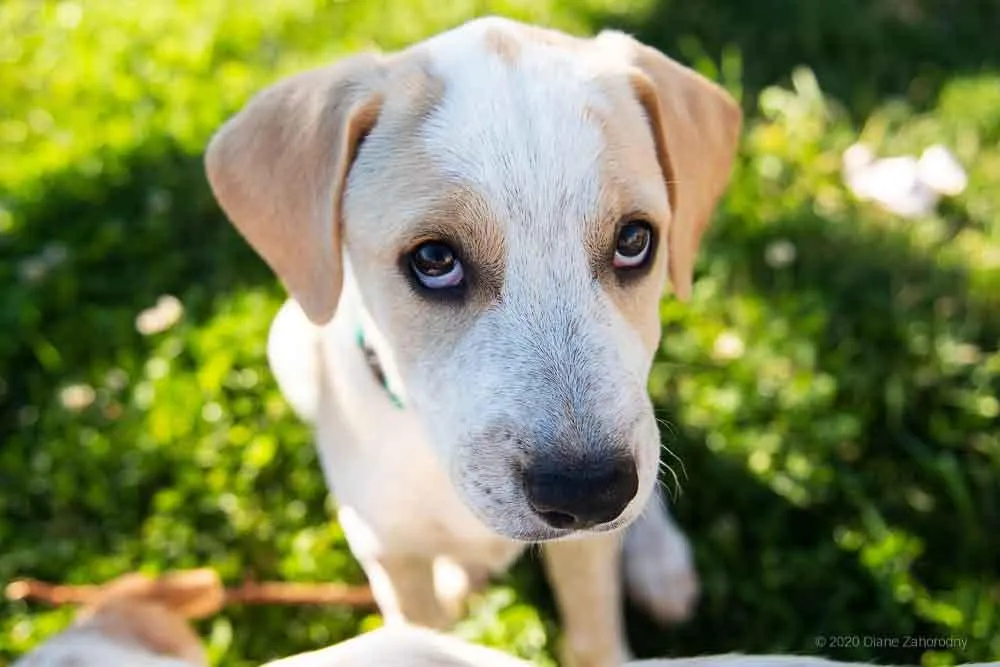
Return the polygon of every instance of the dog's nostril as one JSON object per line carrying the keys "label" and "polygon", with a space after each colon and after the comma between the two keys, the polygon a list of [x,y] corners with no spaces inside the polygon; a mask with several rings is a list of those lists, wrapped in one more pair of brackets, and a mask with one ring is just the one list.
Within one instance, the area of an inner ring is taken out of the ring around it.
{"label": "dog's nostril", "polygon": [[579,530],[613,521],[621,514],[638,491],[638,478],[634,461],[630,458],[614,458],[575,462],[555,461],[537,461],[524,472],[525,491],[528,502],[541,519],[554,528]]}
{"label": "dog's nostril", "polygon": [[570,514],[557,511],[540,511],[539,516],[549,525],[558,529],[568,529],[573,527],[577,522],[577,518]]}

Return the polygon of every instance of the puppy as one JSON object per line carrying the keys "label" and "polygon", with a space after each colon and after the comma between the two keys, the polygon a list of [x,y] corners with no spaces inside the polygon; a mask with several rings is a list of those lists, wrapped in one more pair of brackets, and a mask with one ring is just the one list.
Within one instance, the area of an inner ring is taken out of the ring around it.
{"label": "puppy", "polygon": [[216,133],[206,151],[206,172],[214,194],[232,223],[281,279],[292,295],[273,323],[267,351],[276,380],[295,410],[313,425],[324,471],[353,553],[365,570],[386,622],[445,627],[454,619],[470,589],[509,566],[528,543],[540,543],[563,622],[567,665],[618,665],[628,656],[622,624],[620,567],[632,594],[661,620],[687,617],[698,591],[688,544],[655,494],[661,441],[646,384],[660,336],[659,302],[668,280],[679,299],[690,295],[696,251],[732,169],[742,114],[727,92],[659,52],[615,31],[586,40],[496,17],[475,20],[394,54],[364,54],[281,81],[257,95]]}
{"label": "puppy", "polygon": [[96,589],[81,609],[75,622],[66,630],[52,637],[14,663],[12,667],[107,667],[114,665],[133,667],[202,667],[208,664],[201,642],[187,620],[207,617],[220,609],[224,600],[224,588],[213,570],[191,570],[166,575],[153,579],[137,574],[124,575]]}

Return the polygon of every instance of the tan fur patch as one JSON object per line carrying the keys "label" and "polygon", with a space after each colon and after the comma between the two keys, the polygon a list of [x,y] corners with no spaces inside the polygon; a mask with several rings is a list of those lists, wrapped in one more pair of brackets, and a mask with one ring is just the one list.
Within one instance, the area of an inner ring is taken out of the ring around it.
{"label": "tan fur patch", "polygon": [[520,44],[507,31],[497,28],[491,28],[485,33],[486,46],[502,60],[510,64],[515,63],[519,56],[521,51]]}
{"label": "tan fur patch", "polygon": [[[670,212],[666,204],[663,180],[657,160],[652,136],[638,103],[621,80],[608,80],[602,86],[611,105],[610,112],[588,106],[584,112],[598,125],[605,139],[605,148],[602,157],[602,181],[600,209],[606,217],[589,226],[585,239],[598,276],[616,307],[638,333],[649,350],[655,350],[659,342],[661,330],[658,311],[658,304],[667,276],[667,233],[670,222]],[[635,281],[622,282],[609,264],[614,253],[615,237],[620,224],[631,220],[645,220],[657,230],[653,264],[646,275]]]}
{"label": "tan fur patch", "polygon": [[588,47],[589,41],[564,33],[550,29],[537,26],[524,24],[518,26],[520,32],[527,38],[537,43],[566,50],[573,51],[580,50]]}
{"label": "tan fur patch", "polygon": [[701,240],[729,180],[738,146],[743,114],[735,100],[724,89],[652,48],[630,40],[635,53],[634,61],[638,71],[631,77],[632,88],[646,112],[652,127],[660,164],[669,189],[674,213],[669,235],[670,275],[675,293],[684,300],[690,296],[695,259]]}
{"label": "tan fur patch", "polygon": [[590,41],[571,35],[539,26],[505,21],[499,25],[494,25],[485,31],[485,40],[487,48],[509,64],[515,64],[522,51],[522,40],[529,42],[572,52],[588,48]]}
{"label": "tan fur patch", "polygon": [[416,244],[425,240],[431,241],[436,240],[447,242],[458,251],[468,269],[474,266],[477,274],[470,276],[473,291],[467,303],[474,308],[488,306],[499,298],[504,278],[505,240],[500,226],[490,213],[488,205],[478,193],[466,187],[445,188],[439,204],[433,207],[433,213],[413,226],[411,233]]}
{"label": "tan fur patch", "polygon": [[[360,189],[347,195],[365,201],[412,201],[413,216],[381,217],[377,234],[347,220],[345,241],[355,262],[354,267],[362,292],[380,295],[369,302],[378,309],[377,320],[402,343],[393,352],[401,361],[448,342],[440,337],[426,338],[426,330],[454,332],[458,336],[478,314],[496,302],[503,283],[505,248],[504,233],[480,195],[437,172],[421,143],[420,128],[444,95],[444,83],[428,71],[425,60],[419,52],[404,52],[388,82],[404,93],[387,100],[368,148],[378,154],[370,169],[363,160],[356,169],[366,171],[357,181]],[[398,269],[407,270],[395,260],[425,241],[448,242],[459,254],[470,271],[468,295],[461,308],[416,297],[411,290],[400,290]],[[435,318],[435,328],[420,326],[428,318]],[[376,268],[393,266],[391,274]]]}

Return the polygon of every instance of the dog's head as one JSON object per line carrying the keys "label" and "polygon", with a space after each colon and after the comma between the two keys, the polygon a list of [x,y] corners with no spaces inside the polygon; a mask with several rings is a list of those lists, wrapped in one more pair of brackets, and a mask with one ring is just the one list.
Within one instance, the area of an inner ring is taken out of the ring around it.
{"label": "dog's head", "polygon": [[681,299],[690,293],[694,258],[701,237],[728,180],[742,119],[737,105],[720,87],[628,36],[610,31],[588,40],[492,17],[469,23],[391,56],[361,55],[280,82],[259,94],[217,133],[206,152],[207,171],[216,197],[235,225],[283,281],[313,323],[325,323],[335,312],[347,255],[366,307],[393,352],[393,363],[463,499],[488,525],[502,534],[534,541],[623,526],[638,514],[656,485],[659,434],[645,385],[660,335],[658,302],[668,278]]}

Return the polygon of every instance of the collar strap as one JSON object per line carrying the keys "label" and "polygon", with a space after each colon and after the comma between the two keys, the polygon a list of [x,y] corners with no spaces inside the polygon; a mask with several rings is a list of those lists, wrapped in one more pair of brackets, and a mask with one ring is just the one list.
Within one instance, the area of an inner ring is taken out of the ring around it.
{"label": "collar strap", "polygon": [[384,370],[373,347],[367,342],[362,328],[359,324],[356,328],[355,335],[356,344],[363,354],[366,362],[374,377],[385,391],[391,403],[396,407],[400,409],[404,407],[402,400],[389,386]]}

